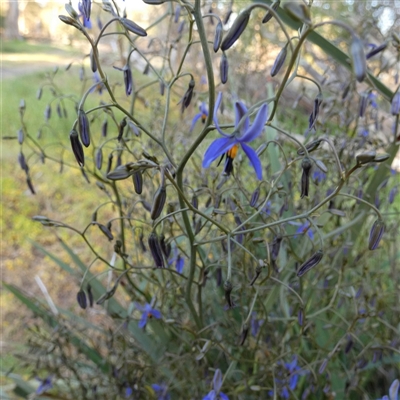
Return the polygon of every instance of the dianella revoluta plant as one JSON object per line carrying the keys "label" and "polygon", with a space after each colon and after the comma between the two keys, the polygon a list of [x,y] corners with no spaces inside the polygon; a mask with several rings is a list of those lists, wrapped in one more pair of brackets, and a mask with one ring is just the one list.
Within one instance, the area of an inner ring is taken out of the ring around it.
{"label": "dianella revoluta plant", "polygon": [[[399,253],[394,241],[398,233],[397,172],[391,166],[399,145],[399,98],[400,38],[395,30],[381,34],[375,26],[334,19],[314,2],[252,1],[148,0],[128,2],[82,0],[77,11],[68,3],[59,19],[85,43],[86,57],[50,76],[40,91],[51,90],[54,103],[68,111],[70,127],[51,148],[32,135],[23,111],[32,104],[20,105],[19,163],[33,194],[36,190],[29,168],[38,158],[63,165],[74,173],[74,184],[97,199],[96,209],[82,210],[79,203],[71,205],[80,216],[80,225],[72,225],[55,216],[37,215],[32,218],[57,234],[62,227],[85,245],[79,251],[65,238],[58,241],[64,258],[34,243],[76,282],[76,310],[63,310],[61,303],[49,308],[47,302],[34,302],[21,288],[6,286],[47,323],[33,332],[29,342],[37,357],[34,373],[42,383],[31,390],[69,398],[196,399],[317,399],[328,398],[371,399],[386,393],[399,372]],[[77,92],[67,93],[56,85],[60,74],[77,76]],[[58,125],[47,110],[46,124]],[[112,39],[116,44],[114,53],[106,46]],[[141,12],[149,16],[138,21]]]}

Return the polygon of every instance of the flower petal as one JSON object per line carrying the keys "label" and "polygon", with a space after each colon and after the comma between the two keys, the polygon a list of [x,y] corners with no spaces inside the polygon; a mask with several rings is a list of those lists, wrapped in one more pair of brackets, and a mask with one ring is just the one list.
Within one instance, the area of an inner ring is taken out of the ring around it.
{"label": "flower petal", "polygon": [[255,151],[250,147],[247,145],[243,143],[241,143],[241,145],[243,149],[250,161],[256,173],[258,179],[261,180],[262,178],[262,168],[260,160],[257,155]]}
{"label": "flower petal", "polygon": [[229,138],[223,137],[225,138],[220,138],[213,141],[206,151],[204,155],[203,162],[202,164],[203,168],[208,168],[213,161],[217,158],[223,154],[228,150],[235,144],[236,140],[234,137],[227,137]]}
{"label": "flower petal", "polygon": [[193,130],[196,123],[201,117],[202,115],[202,113],[197,113],[199,114],[196,114],[192,121],[191,127],[190,128],[190,132],[192,132],[192,130]]}
{"label": "flower petal", "polygon": [[[236,127],[239,123],[241,119],[247,112],[247,108],[244,103],[243,103],[239,101],[235,103],[235,125]],[[247,116],[244,123],[240,133],[245,132],[248,130],[250,121],[249,122],[249,117]]]}
{"label": "flower petal", "polygon": [[250,128],[246,130],[246,131],[243,135],[239,140],[241,142],[249,142],[253,140],[259,136],[262,133],[263,129],[268,117],[268,108],[267,104],[263,104],[261,108],[260,108],[254,121]]}
{"label": "flower petal", "polygon": [[162,315],[160,311],[155,309],[152,309],[151,312],[152,316],[157,319],[161,319],[162,317]]}
{"label": "flower petal", "polygon": [[215,101],[214,112],[213,117],[214,123],[217,129],[220,134],[225,135],[220,128],[219,125],[218,121],[217,116],[218,109],[221,103],[222,99],[222,92],[219,92],[216,102]]}
{"label": "flower petal", "polygon": [[202,102],[199,108],[200,112],[203,114],[209,115],[208,114],[208,109],[205,102]]}
{"label": "flower petal", "polygon": [[143,328],[146,326],[147,322],[147,314],[145,311],[142,315],[142,316],[138,324],[138,327],[142,329]]}

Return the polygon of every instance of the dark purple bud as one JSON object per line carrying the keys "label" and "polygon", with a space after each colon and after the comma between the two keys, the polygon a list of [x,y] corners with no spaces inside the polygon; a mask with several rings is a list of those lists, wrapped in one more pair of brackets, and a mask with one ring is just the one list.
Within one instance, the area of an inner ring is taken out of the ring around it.
{"label": "dark purple bud", "polygon": [[250,201],[250,205],[251,207],[255,207],[258,201],[260,194],[260,189],[261,188],[257,187],[252,194]]}
{"label": "dark purple bud", "polygon": [[391,106],[391,114],[394,115],[398,115],[400,112],[400,90],[398,90],[394,95],[392,99]]}
{"label": "dark purple bud", "polygon": [[325,370],[328,362],[328,359],[324,359],[318,371],[320,373],[318,374],[322,374]]}
{"label": "dark purple bud", "polygon": [[299,309],[298,314],[298,323],[300,326],[304,326],[303,325],[304,314],[302,309]]}
{"label": "dark purple bud", "polygon": [[386,49],[387,45],[387,44],[385,41],[384,43],[378,46],[376,46],[370,51],[366,54],[366,58],[367,60]]}
{"label": "dark purple bud", "polygon": [[178,28],[177,33],[180,34],[183,32],[185,25],[185,21],[181,21],[181,23],[180,23]]}
{"label": "dark purple bud", "polygon": [[57,103],[56,110],[58,117],[61,118],[63,117],[60,103]]}
{"label": "dark purple bud", "polygon": [[94,299],[91,285],[88,282],[87,287],[87,289],[89,302],[89,306],[92,307],[93,307],[94,301]]}
{"label": "dark purple bud", "polygon": [[239,346],[243,346],[248,335],[249,329],[249,325],[245,323],[244,323],[241,330],[241,334],[239,340]]}
{"label": "dark purple bud", "polygon": [[397,187],[393,187],[390,191],[389,194],[389,204],[393,204],[395,197],[396,196],[398,192],[398,188]]}
{"label": "dark purple bud", "polygon": [[160,216],[165,204],[166,198],[166,189],[164,185],[161,185],[156,192],[153,201],[152,209],[151,210],[151,218],[154,220],[158,218]]}
{"label": "dark purple bud", "polygon": [[158,5],[162,4],[166,1],[168,0],[143,0],[144,3],[151,5]]}
{"label": "dark purple bud", "polygon": [[383,162],[389,159],[390,157],[390,155],[386,153],[384,153],[382,154],[376,155],[373,161],[374,162],[379,162],[377,163]]}
{"label": "dark purple bud", "polygon": [[31,180],[29,176],[27,176],[26,180],[28,187],[32,194],[36,194],[36,193]]}
{"label": "dark purple bud", "polygon": [[82,143],[87,148],[90,144],[90,128],[89,121],[85,112],[81,109],[79,109],[78,114],[78,128],[80,136]]}
{"label": "dark purple bud", "polygon": [[158,268],[164,268],[164,261],[162,253],[162,251],[158,237],[155,232],[152,232],[149,237],[148,240],[148,244],[153,258],[156,266]]}
{"label": "dark purple bud", "polygon": [[174,19],[174,23],[177,23],[179,19],[181,11],[181,6],[179,5],[177,5],[175,9]]}
{"label": "dark purple bud", "polygon": [[147,63],[143,71],[143,75],[148,75],[148,74],[150,70],[150,63]]}
{"label": "dark purple bud", "polygon": [[238,39],[245,29],[249,21],[251,11],[246,10],[239,14],[239,15],[234,22],[223,40],[220,48],[224,51],[228,50]]}
{"label": "dark purple bud", "polygon": [[107,226],[97,223],[98,226],[101,231],[109,240],[110,241],[114,239],[114,238],[110,230]]}
{"label": "dark purple bud", "polygon": [[51,104],[47,105],[45,110],[44,115],[46,122],[48,122],[48,121],[51,117],[51,105],[49,105]]}
{"label": "dark purple bud", "polygon": [[213,48],[214,52],[217,52],[219,49],[221,45],[223,32],[223,27],[222,22],[219,22],[216,27],[214,39]]}
{"label": "dark purple bud", "polygon": [[96,165],[97,169],[101,170],[103,161],[103,154],[101,146],[97,151],[96,156]]}
{"label": "dark purple bud", "polygon": [[106,137],[107,135],[108,121],[109,120],[105,119],[102,124],[101,131],[102,133],[102,137]]}
{"label": "dark purple bud", "polygon": [[345,347],[345,351],[344,349],[345,354],[348,354],[352,348],[354,344],[354,343],[351,337],[349,337]]}
{"label": "dark purple bud", "polygon": [[99,16],[97,17],[97,21],[98,29],[101,31],[103,28],[103,24]]}
{"label": "dark purple bud", "polygon": [[309,191],[309,187],[310,173],[312,168],[312,164],[310,159],[308,157],[304,157],[302,163],[302,171],[303,169],[301,180],[301,198],[308,197]]}
{"label": "dark purple bud", "polygon": [[83,65],[79,70],[79,77],[80,81],[83,81],[85,77],[85,71]]}
{"label": "dark purple bud", "polygon": [[140,194],[142,193],[143,185],[143,178],[142,173],[141,171],[137,171],[133,173],[132,178],[135,192],[138,194]]}
{"label": "dark purple bud", "polygon": [[93,49],[92,49],[89,54],[90,66],[93,73],[94,73],[97,71],[97,67],[96,58],[95,60]]}
{"label": "dark purple bud", "polygon": [[141,37],[147,36],[147,32],[142,28],[138,25],[132,21],[128,19],[124,18],[120,18],[119,20],[124,27],[129,31],[139,36],[143,36]]}
{"label": "dark purple bud", "polygon": [[24,170],[27,174],[29,170],[29,168],[26,162],[24,155],[21,150],[20,154],[19,152],[18,161],[22,170]]}
{"label": "dark purple bud", "polygon": [[227,280],[227,281],[224,282],[224,292],[225,298],[227,302],[227,308],[230,309],[235,307],[235,303],[233,301],[231,297],[231,293],[233,289],[233,286],[231,282]]}
{"label": "dark purple bud", "polygon": [[144,236],[142,231],[139,236],[139,240],[140,246],[142,250],[142,252],[146,252],[147,251],[146,247],[144,243]]}
{"label": "dark purple bud", "polygon": [[37,92],[36,97],[39,101],[40,100],[42,96],[42,88],[39,88]]}
{"label": "dark purple bud", "polygon": [[374,160],[376,156],[376,152],[375,150],[371,150],[371,151],[366,152],[356,155],[356,160],[359,165],[361,165],[374,161]]}
{"label": "dark purple bud", "polygon": [[360,118],[364,116],[366,111],[367,106],[369,101],[369,93],[365,92],[361,95],[360,99],[359,110],[359,116]]}
{"label": "dark purple bud", "polygon": [[252,279],[249,284],[249,286],[253,286],[255,282],[261,273],[262,271],[262,266],[260,265],[259,264],[256,268],[254,277]]}
{"label": "dark purple bud", "polygon": [[300,277],[302,276],[312,268],[316,266],[322,260],[323,256],[323,252],[322,250],[318,250],[315,254],[313,254],[311,258],[301,265],[297,273],[297,276]]}
{"label": "dark purple bud", "polygon": [[312,113],[310,114],[309,121],[309,129],[313,128],[315,125],[315,123],[319,113],[320,106],[322,102],[322,95],[320,92],[316,97],[314,101],[314,104]]}
{"label": "dark purple bud", "polygon": [[222,284],[222,270],[219,266],[216,270],[216,275],[215,273],[217,287],[220,287]]}
{"label": "dark purple bud", "polygon": [[224,84],[227,82],[228,78],[228,72],[229,68],[228,59],[225,53],[223,52],[221,57],[220,66],[220,75],[221,83]]}
{"label": "dark purple bud", "polygon": [[[264,24],[271,20],[273,16],[273,15],[269,10],[265,15],[262,21],[263,25]],[[279,0],[272,3],[271,7],[275,12],[279,6],[280,2],[280,0]]]}
{"label": "dark purple bud", "polygon": [[382,357],[383,353],[382,355],[382,350],[378,349],[379,350],[375,350],[373,354],[373,358],[372,362],[375,363],[378,361],[381,361]]}
{"label": "dark purple bud", "polygon": [[126,65],[123,69],[124,82],[126,95],[129,96],[132,92],[133,82],[131,69],[130,69],[129,65]]}
{"label": "dark purple bud", "polygon": [[193,94],[193,92],[195,85],[195,81],[192,79],[191,79],[187,90],[184,96],[181,101],[182,105],[181,108],[181,112],[183,113],[185,108],[186,108],[190,105]]}
{"label": "dark purple bud", "polygon": [[[124,128],[125,128],[127,124],[127,120],[125,116],[121,121],[119,125],[119,133],[117,138],[118,142],[120,142],[122,138],[124,132]],[[117,162],[117,168],[119,165],[117,160]],[[120,156],[120,153],[117,155]]]}
{"label": "dark purple bud", "polygon": [[224,18],[223,23],[225,25],[227,24],[231,16],[233,11],[231,7],[227,12]]}
{"label": "dark purple bud", "polygon": [[77,301],[79,305],[82,309],[86,309],[87,307],[87,300],[85,292],[83,290],[79,290],[77,294]]}
{"label": "dark purple bud", "polygon": [[113,154],[111,152],[108,158],[108,160],[106,172],[107,176],[110,172],[112,167]]}
{"label": "dark purple bud", "polygon": [[285,45],[281,50],[278,55],[275,61],[271,70],[271,76],[273,77],[277,75],[278,74],[286,59],[287,53],[287,45]]}
{"label": "dark purple bud", "polygon": [[310,25],[311,23],[310,15],[310,11],[309,7],[302,3],[294,2],[286,2],[283,6],[283,7],[294,19],[307,24]]}
{"label": "dark purple bud", "polygon": [[19,129],[17,134],[18,142],[21,145],[23,143],[24,139],[24,133],[22,129]]}
{"label": "dark purple bud", "polygon": [[129,178],[132,174],[132,173],[129,168],[125,165],[121,165],[119,166],[118,166],[112,171],[108,173],[107,174],[107,178],[111,180],[123,180]]}
{"label": "dark purple bud", "polygon": [[385,229],[385,225],[383,221],[379,219],[377,219],[374,223],[371,229],[369,237],[369,242],[368,246],[369,250],[375,250],[378,246],[382,238]]}
{"label": "dark purple bud", "polygon": [[74,129],[70,133],[70,138],[71,146],[77,162],[78,162],[79,166],[83,167],[84,165],[84,153],[83,148],[80,142],[78,134]]}
{"label": "dark purple bud", "polygon": [[165,89],[165,85],[164,81],[160,81],[160,95],[163,96],[164,96]]}
{"label": "dark purple bud", "polygon": [[277,260],[279,253],[282,240],[282,237],[278,236],[276,238],[275,236],[273,243],[272,241],[271,250],[271,259],[273,260]]}
{"label": "dark purple bud", "polygon": [[352,59],[353,69],[355,75],[358,82],[362,82],[366,76],[367,70],[366,59],[361,39],[355,36],[353,39],[350,49]]}

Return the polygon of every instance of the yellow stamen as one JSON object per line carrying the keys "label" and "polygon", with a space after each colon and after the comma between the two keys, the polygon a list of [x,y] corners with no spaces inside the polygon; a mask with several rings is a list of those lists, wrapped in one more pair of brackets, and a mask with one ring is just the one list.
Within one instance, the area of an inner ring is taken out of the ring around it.
{"label": "yellow stamen", "polygon": [[228,155],[226,156],[232,159],[234,159],[236,157],[238,150],[239,146],[236,144],[228,150],[226,154]]}

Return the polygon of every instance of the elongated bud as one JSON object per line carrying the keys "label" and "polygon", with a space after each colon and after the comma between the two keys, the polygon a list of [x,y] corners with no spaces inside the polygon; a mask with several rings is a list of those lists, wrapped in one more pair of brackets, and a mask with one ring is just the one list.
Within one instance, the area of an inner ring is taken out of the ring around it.
{"label": "elongated bud", "polygon": [[394,95],[391,102],[391,114],[394,115],[399,115],[400,111],[400,88]]}
{"label": "elongated bud", "polygon": [[320,366],[319,371],[318,369],[319,374],[322,374],[325,370],[328,363],[328,359],[324,359]]}
{"label": "elongated bud", "polygon": [[77,294],[77,301],[79,305],[82,309],[86,309],[87,307],[87,300],[85,292],[83,290],[79,290]]}
{"label": "elongated bud", "polygon": [[103,155],[102,148],[100,148],[97,150],[96,157],[96,165],[97,169],[101,170],[103,161]]}
{"label": "elongated bud", "polygon": [[309,187],[310,173],[312,168],[312,164],[310,159],[307,157],[305,157],[302,162],[302,171],[303,169],[301,180],[301,198],[306,197],[308,197],[309,191]]}
{"label": "elongated bud", "polygon": [[141,37],[147,36],[147,32],[142,28],[138,25],[132,21],[128,19],[124,18],[120,18],[119,20],[124,27],[129,31],[139,36],[143,36]]}
{"label": "elongated bud", "polygon": [[192,99],[194,87],[195,87],[195,83],[194,79],[191,79],[187,90],[182,100],[181,112],[183,113],[184,109],[188,107],[190,104]]}
{"label": "elongated bud", "polygon": [[43,91],[42,88],[39,88],[36,94],[36,98],[39,100],[41,99]]}
{"label": "elongated bud", "polygon": [[223,23],[225,26],[228,23],[233,11],[232,8],[229,8],[224,18]]}
{"label": "elongated bud", "polygon": [[323,256],[323,252],[322,250],[318,250],[313,256],[300,266],[299,271],[298,269],[297,276],[300,277],[304,275],[304,274],[314,267],[322,260]]}
{"label": "elongated bud", "polygon": [[[97,67],[96,58],[95,60],[93,49],[92,49],[89,54],[90,66],[93,73],[94,73],[97,71]],[[97,50],[96,51],[97,53]]]}
{"label": "elongated bud", "polygon": [[83,30],[82,29],[81,25],[77,21],[72,18],[68,16],[62,15],[58,15],[59,19],[66,24],[69,25],[73,26],[79,30]]}
{"label": "elongated bud", "polygon": [[258,201],[260,194],[260,189],[261,188],[257,187],[252,194],[250,201],[250,205],[251,207],[255,207]]}
{"label": "elongated bud", "polygon": [[376,250],[382,238],[385,229],[385,225],[383,221],[381,219],[377,219],[374,223],[371,229],[369,237],[369,241],[368,246],[369,250]]}
{"label": "elongated bud", "polygon": [[224,292],[225,298],[227,302],[227,309],[230,309],[235,307],[235,303],[233,301],[231,297],[231,293],[233,289],[233,286],[231,282],[227,280],[227,281],[224,282]]}
{"label": "elongated bud", "polygon": [[89,306],[92,307],[93,307],[94,301],[94,299],[91,285],[88,282],[87,286],[87,290],[89,302]]}
{"label": "elongated bud", "polygon": [[249,329],[249,325],[246,323],[245,322],[242,326],[241,333],[239,340],[239,346],[243,346],[245,342],[248,335]]}
{"label": "elongated bud", "polygon": [[160,215],[164,207],[166,199],[166,189],[164,185],[161,185],[156,192],[155,197],[154,195],[153,203],[151,211],[151,217],[153,220],[157,219]]}
{"label": "elongated bud", "polygon": [[79,166],[83,167],[84,165],[84,155],[83,148],[80,142],[78,134],[74,129],[70,133],[70,138],[71,146],[77,162],[78,162]]}
{"label": "elongated bud", "polygon": [[370,51],[366,54],[366,58],[367,60],[386,49],[387,45],[387,42],[384,42],[384,43],[380,45],[375,47]]}
{"label": "elongated bud", "polygon": [[[306,144],[305,147],[309,153],[312,152],[317,149],[322,141],[321,139],[316,139]],[[298,155],[305,155],[305,150],[304,152],[303,148],[299,148],[297,152]]]}
{"label": "elongated bud", "polygon": [[299,309],[298,314],[298,324],[301,326],[303,326],[304,314],[302,309]]}
{"label": "elongated bud", "polygon": [[18,160],[19,164],[22,170],[24,170],[27,174],[29,170],[29,168],[26,162],[24,155],[21,150],[20,154],[19,152]]}
{"label": "elongated bud", "polygon": [[271,259],[275,261],[276,260],[277,260],[279,253],[282,240],[282,237],[278,236],[276,237],[275,237],[271,247]]}
{"label": "elongated bud", "polygon": [[168,259],[170,256],[172,248],[170,242],[167,242],[164,235],[161,235],[160,239],[160,243],[161,249],[166,258]]}
{"label": "elongated bud", "polygon": [[220,75],[221,83],[224,84],[227,82],[228,78],[228,72],[229,68],[228,59],[225,53],[223,52],[221,57],[220,66]]}
{"label": "elongated bud", "polygon": [[20,146],[23,142],[24,140],[24,133],[22,129],[19,129],[17,133],[18,144],[19,142]]}
{"label": "elongated bud", "polygon": [[246,10],[239,14],[239,15],[236,19],[232,25],[230,29],[224,38],[221,45],[221,50],[225,51],[231,47],[238,39],[245,29],[249,21],[251,11]]}
{"label": "elongated bud", "polygon": [[286,2],[283,6],[283,7],[294,19],[307,24],[309,25],[311,24],[310,13],[309,7],[302,3],[294,2]]}
{"label": "elongated bud", "polygon": [[366,152],[356,155],[356,160],[359,165],[361,165],[374,161],[374,160],[376,156],[376,152],[375,150],[371,150],[371,151]]}
{"label": "elongated bud", "polygon": [[260,275],[262,271],[263,266],[262,268],[261,262],[259,266],[258,264],[255,271],[255,274],[251,281],[250,280],[249,286],[253,286],[257,279]]}
{"label": "elongated bud", "polygon": [[[117,167],[112,171],[108,173],[107,174],[107,178],[111,180],[123,180],[128,178],[134,173],[125,165],[121,165]],[[110,157],[109,160],[110,162]]]}
{"label": "elongated bud", "polygon": [[216,27],[214,39],[213,48],[214,52],[217,52],[219,49],[221,45],[223,33],[223,27],[222,22],[219,22]]}
{"label": "elongated bud", "polygon": [[273,77],[278,74],[286,59],[287,53],[287,45],[285,45],[281,50],[278,55],[275,61],[271,70],[271,76]]}
{"label": "elongated bud", "polygon": [[142,173],[141,171],[137,171],[133,173],[132,177],[133,181],[134,189],[137,194],[141,194],[142,193],[143,185],[143,178]]}
{"label": "elongated bud", "polygon": [[352,348],[354,344],[353,340],[352,339],[350,335],[349,337],[344,350],[345,354],[349,353]]}
{"label": "elongated bud", "polygon": [[354,73],[358,82],[362,82],[366,76],[367,70],[366,59],[363,47],[363,44],[360,38],[354,37],[351,45],[350,50],[352,60],[353,68]]}
{"label": "elongated bud", "polygon": [[181,6],[179,5],[177,5],[175,9],[174,19],[174,23],[177,23],[179,20],[180,15],[181,11]]}
{"label": "elongated bud", "polygon": [[377,162],[378,163],[383,162],[389,159],[390,157],[390,155],[386,153],[384,153],[382,154],[376,155],[373,161],[373,162]]}
{"label": "elongated bud", "polygon": [[[121,121],[119,125],[119,133],[117,138],[118,142],[120,142],[122,138],[124,131],[125,128],[127,124],[127,119],[125,116]],[[117,164],[118,166],[118,163]]]}
{"label": "elongated bud", "polygon": [[165,89],[165,85],[164,81],[161,80],[159,84],[160,88],[160,95],[163,96],[164,96]]}
{"label": "elongated bud", "polygon": [[158,268],[164,268],[164,261],[160,244],[158,237],[155,232],[152,232],[149,237],[148,240],[148,244],[153,258],[156,266]]}
{"label": "elongated bud", "polygon": [[109,174],[111,170],[112,166],[113,155],[111,152],[110,155],[108,157],[108,161],[107,165],[106,174]]}
{"label": "elongated bud", "polygon": [[105,119],[102,124],[101,130],[102,134],[102,137],[106,137],[107,135],[108,125],[108,121],[109,120]]}
{"label": "elongated bud", "polygon": [[143,0],[144,3],[151,5],[159,5],[163,4],[166,0]]}
{"label": "elongated bud", "polygon": [[46,122],[48,122],[48,121],[51,117],[51,105],[49,105],[51,104],[47,105],[45,110],[44,115]]}
{"label": "elongated bud", "polygon": [[[269,10],[265,15],[262,21],[263,25],[264,24],[271,20],[273,16],[273,15]],[[279,0],[272,3],[271,8],[275,11],[276,11],[280,4],[280,0]]]}
{"label": "elongated bud", "polygon": [[79,109],[78,114],[78,128],[80,136],[82,143],[87,148],[90,144],[90,128],[89,121],[85,112],[81,109]]}
{"label": "elongated bud", "polygon": [[127,64],[123,69],[124,82],[125,88],[125,92],[128,97],[132,92],[133,83],[132,74],[130,67]]}
{"label": "elongated bud", "polygon": [[110,241],[114,239],[114,238],[110,230],[107,226],[97,223],[98,226],[101,231]]}

